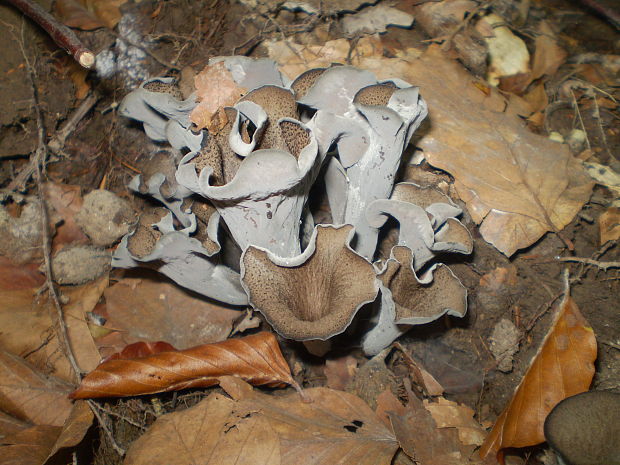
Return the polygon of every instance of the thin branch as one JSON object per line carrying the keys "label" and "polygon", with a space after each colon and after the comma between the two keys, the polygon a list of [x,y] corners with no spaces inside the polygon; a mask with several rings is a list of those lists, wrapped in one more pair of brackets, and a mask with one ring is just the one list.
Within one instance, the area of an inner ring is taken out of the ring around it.
{"label": "thin branch", "polygon": [[95,61],[95,55],[83,44],[72,30],[59,22],[54,17],[35,2],[31,0],[8,0],[8,2],[34,21],[45,30],[58,46],[62,48],[70,54],[79,64],[85,68],[91,68]]}
{"label": "thin branch", "polygon": [[111,445],[118,454],[122,457],[127,453],[121,446],[120,447],[114,438],[113,434],[109,427],[106,420],[101,414],[99,410],[101,407],[95,402],[91,400],[87,400],[88,403],[92,411],[97,418],[99,424],[104,431]]}
{"label": "thin branch", "polygon": [[595,266],[605,271],[611,268],[620,268],[620,261],[614,261],[604,262],[588,258],[572,257],[556,257],[556,260],[562,262],[573,262],[582,263],[588,265]]}
{"label": "thin branch", "polygon": [[44,120],[39,103],[39,97],[37,88],[35,71],[27,55],[24,47],[23,28],[22,23],[21,38],[17,41],[23,55],[30,80],[37,126],[38,145],[33,157],[35,168],[35,175],[40,212],[41,229],[44,261],[47,288],[51,299],[57,312],[59,341],[73,370],[78,384],[81,379],[81,372],[72,351],[62,308],[53,280],[53,276],[51,264],[51,252],[48,214],[43,189],[43,181],[42,168],[45,164],[48,153],[45,138]]}
{"label": "thin branch", "polygon": [[48,148],[55,153],[61,154],[67,138],[70,136],[77,126],[77,125],[99,100],[100,96],[95,92],[89,94],[73,112],[63,124],[51,139],[48,144]]}

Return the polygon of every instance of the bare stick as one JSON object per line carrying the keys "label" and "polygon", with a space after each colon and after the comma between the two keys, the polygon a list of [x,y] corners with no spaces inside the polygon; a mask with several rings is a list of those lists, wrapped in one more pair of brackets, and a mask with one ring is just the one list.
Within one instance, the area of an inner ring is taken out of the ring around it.
{"label": "bare stick", "polygon": [[47,147],[54,152],[61,153],[64,147],[66,140],[75,129],[77,125],[97,102],[100,97],[97,93],[90,93],[82,102],[79,107],[75,110],[63,124],[49,142]]}
{"label": "bare stick", "polygon": [[127,453],[121,446],[120,447],[114,438],[113,434],[109,427],[106,420],[101,414],[99,410],[101,407],[95,402],[91,400],[87,400],[88,403],[92,411],[97,418],[100,425],[106,434],[111,445],[118,454],[122,457]]}
{"label": "bare stick", "polygon": [[556,261],[567,262],[572,262],[583,263],[583,264],[595,266],[605,271],[610,268],[620,268],[620,261],[616,261],[604,262],[588,258],[572,257],[556,257]]}
{"label": "bare stick", "polygon": [[79,64],[85,68],[91,68],[95,61],[95,55],[83,44],[72,30],[62,24],[35,2],[31,0],[7,0],[10,3],[42,27],[56,43],[60,47],[69,53]]}
{"label": "bare stick", "polygon": [[580,0],[580,2],[598,13],[606,19],[613,25],[620,30],[620,13],[615,10],[613,6],[607,6],[601,3],[596,0]]}
{"label": "bare stick", "polygon": [[72,350],[64,318],[62,307],[54,284],[51,263],[51,252],[49,228],[49,221],[43,189],[42,168],[46,162],[48,152],[45,142],[45,133],[43,116],[41,111],[36,83],[35,71],[25,51],[22,26],[22,35],[18,42],[25,61],[31,83],[37,126],[38,145],[33,157],[35,161],[35,175],[39,204],[46,282],[50,297],[57,311],[58,328],[57,337],[74,372],[77,383],[81,382],[81,372]]}

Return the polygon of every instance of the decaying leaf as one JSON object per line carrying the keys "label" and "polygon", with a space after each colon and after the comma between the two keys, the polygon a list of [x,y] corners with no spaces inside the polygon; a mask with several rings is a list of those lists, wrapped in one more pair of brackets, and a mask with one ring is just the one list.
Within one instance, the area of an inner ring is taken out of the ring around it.
{"label": "decaying leaf", "polygon": [[599,225],[600,239],[600,245],[604,245],[609,241],[619,240],[620,236],[620,208],[614,207],[610,207],[600,216],[598,221]]}
{"label": "decaying leaf", "polygon": [[438,428],[430,412],[426,409],[421,401],[408,388],[408,403],[405,409],[395,412],[387,412],[397,439],[404,452],[419,465],[460,465],[467,464],[470,453],[473,448],[463,445],[459,440],[457,428]]}
{"label": "decaying leaf", "polygon": [[543,427],[546,416],[557,403],[565,398],[585,391],[589,388],[594,372],[594,363],[597,353],[596,339],[591,328],[572,299],[567,296],[560,306],[553,325],[544,340],[542,345],[506,408],[498,418],[493,428],[480,449],[480,454],[483,458],[492,452],[497,453],[501,460],[502,449],[510,447],[524,447],[538,444],[545,441]]}
{"label": "decaying leaf", "polygon": [[225,113],[221,110],[225,107],[234,105],[247,90],[237,85],[233,78],[232,73],[228,70],[223,62],[218,62],[207,66],[199,73],[195,77],[195,85],[197,94],[198,104],[192,111],[190,117],[190,121],[194,123],[198,129],[207,128],[211,134],[215,134],[226,125],[227,121]]}
{"label": "decaying leaf", "polygon": [[[400,78],[418,86],[428,105],[430,119],[434,122],[417,143],[430,164],[448,172],[455,177],[454,185],[458,194],[466,203],[470,214],[476,223],[481,223],[480,231],[484,239],[509,256],[518,250],[532,244],[548,231],[558,231],[566,226],[590,196],[592,184],[577,160],[572,157],[567,147],[530,132],[516,115],[505,114],[506,101],[492,88],[488,95],[475,85],[466,70],[457,63],[444,57],[437,47],[431,47],[420,57],[417,50],[408,49],[398,58],[386,58],[374,52],[373,42],[364,41],[356,50],[351,62],[355,65],[373,72],[381,79]],[[315,56],[318,52],[310,47],[296,46],[295,52],[284,52],[285,45],[268,43],[270,56],[288,65],[282,67],[284,73],[296,72],[302,63],[308,68],[324,66],[325,58]],[[344,62],[347,55],[338,56],[341,47],[333,40],[322,47],[331,50],[329,60]]]}
{"label": "decaying leaf", "polygon": [[297,385],[290,375],[290,370],[280,351],[276,338],[273,334],[264,332],[237,339],[231,339],[217,343],[203,345],[181,351],[166,351],[135,359],[112,359],[103,363],[85,377],[78,389],[69,396],[75,399],[102,397],[128,396],[166,392],[194,387],[208,387],[219,383],[219,378],[226,376],[237,376],[255,385],[280,386],[286,384]]}
{"label": "decaying leaf", "polygon": [[103,345],[113,345],[117,351],[126,345],[141,341],[165,341],[179,349],[184,349],[201,344],[218,342],[227,338],[231,331],[234,321],[241,316],[240,312],[202,299],[166,280],[153,279],[126,278],[105,290],[106,306],[105,316],[107,320],[105,326],[119,331],[114,338],[106,337]]}
{"label": "decaying leaf", "polygon": [[[73,382],[75,378],[71,367],[58,340],[51,315],[56,315],[56,310],[46,293],[37,297],[37,288],[17,290],[0,290],[0,347],[18,355],[28,354],[28,361],[44,373],[51,374],[67,381]],[[95,368],[100,360],[100,356],[91,336],[85,317],[85,313],[92,310],[108,284],[108,277],[104,276],[96,281],[80,286],[62,288],[62,292],[69,302],[63,308],[69,339],[79,367],[84,371],[89,371]]]}
{"label": "decaying leaf", "polygon": [[71,388],[70,385],[52,376],[46,376],[22,358],[5,351],[0,351],[0,409],[18,419],[39,425],[62,426],[72,410],[72,404],[66,397]]}
{"label": "decaying leaf", "polygon": [[341,390],[345,390],[346,386],[350,383],[358,369],[358,362],[356,358],[350,355],[346,355],[333,359],[329,359],[325,361],[324,373],[326,378],[326,386],[332,389]]}
{"label": "decaying leaf", "polygon": [[56,2],[56,8],[62,19],[64,24],[68,26],[85,30],[92,30],[104,27],[113,29],[119,21],[121,17],[120,6],[128,0],[60,0]]}
{"label": "decaying leaf", "polygon": [[438,428],[456,428],[458,433],[459,440],[466,445],[474,445],[479,446],[483,443],[486,433],[479,423],[473,419],[474,411],[465,405],[461,404],[440,397],[435,401],[424,401],[424,406],[430,413]]}
{"label": "decaying leaf", "polygon": [[59,436],[61,429],[59,426],[37,425],[4,437],[0,444],[1,463],[4,465],[41,465],[45,462],[51,449]]}
{"label": "decaying leaf", "polygon": [[326,388],[313,388],[303,391],[310,402],[303,401],[297,393],[276,397],[253,391],[249,385],[237,378],[228,377],[223,379],[221,385],[235,400],[214,393],[199,404],[182,412],[169,414],[160,418],[150,430],[133,444],[126,457],[125,465],[177,465],[189,463],[188,459],[206,465],[250,464],[271,465],[285,464],[314,465],[330,465],[338,463],[347,463],[363,465],[389,465],[397,448],[394,436],[362,400],[351,394]]}

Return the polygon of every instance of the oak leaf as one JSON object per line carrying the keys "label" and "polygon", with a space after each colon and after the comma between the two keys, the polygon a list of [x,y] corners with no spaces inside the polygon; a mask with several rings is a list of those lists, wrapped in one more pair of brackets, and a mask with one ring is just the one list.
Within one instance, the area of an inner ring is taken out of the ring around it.
{"label": "oak leaf", "polygon": [[160,418],[147,433],[133,443],[123,465],[179,465],[191,462],[207,465],[251,464],[266,465],[292,464],[305,465],[331,465],[337,463],[349,463],[361,465],[389,465],[398,447],[394,436],[362,400],[351,394],[326,388],[313,388],[303,391],[310,402],[305,401],[296,393],[278,397],[254,391],[248,384],[237,378],[227,377],[220,383],[233,400],[219,394],[213,394],[199,404],[182,412],[169,414]]}
{"label": "oak leaf", "polygon": [[108,360],[100,365],[83,379],[80,387],[69,396],[74,399],[103,397],[128,396],[166,392],[195,387],[209,387],[219,383],[219,378],[226,376],[237,376],[255,385],[280,386],[286,384],[297,385],[290,375],[290,370],[280,351],[276,338],[273,334],[264,332],[242,338],[232,339],[217,343],[203,345],[180,351],[165,351],[141,358]]}
{"label": "oak leaf", "polygon": [[492,452],[498,453],[498,459],[502,459],[501,449],[512,447],[524,447],[536,445],[545,441],[543,427],[546,416],[556,404],[565,398],[588,390],[594,374],[594,363],[597,353],[597,346],[594,333],[574,302],[570,297],[566,297],[560,307],[551,328],[505,410],[498,418],[493,428],[480,449],[480,454],[483,458]]}
{"label": "oak leaf", "polygon": [[223,62],[218,62],[206,66],[202,71],[195,76],[196,95],[199,102],[197,106],[193,109],[190,115],[190,121],[194,123],[198,129],[207,128],[210,133],[216,133],[225,126],[227,122],[225,113],[221,110],[225,107],[234,105],[247,90],[237,85],[233,78],[232,73],[228,70]]}

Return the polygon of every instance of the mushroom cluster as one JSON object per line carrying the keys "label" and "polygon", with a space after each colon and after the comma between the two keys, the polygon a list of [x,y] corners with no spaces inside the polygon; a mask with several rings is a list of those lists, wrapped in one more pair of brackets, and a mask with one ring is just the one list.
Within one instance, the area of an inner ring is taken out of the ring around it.
{"label": "mushroom cluster", "polygon": [[[169,143],[172,148],[155,154],[146,171],[132,181],[129,188],[156,199],[162,206],[143,213],[135,230],[124,238],[113,256],[114,267],[147,266],[155,269],[187,288],[230,305],[250,305],[262,314],[281,336],[297,340],[326,340],[347,330],[359,309],[368,304],[371,317],[360,341],[366,354],[376,354],[413,325],[430,322],[445,314],[463,316],[466,310],[466,291],[448,267],[437,262],[437,255],[448,252],[471,253],[473,239],[457,218],[462,210],[438,190],[396,180],[404,150],[427,113],[426,104],[419,94],[419,89],[399,79],[379,82],[371,72],[341,65],[309,70],[290,82],[271,60],[224,56],[210,63],[223,63],[239,87],[249,90],[235,104],[217,113],[219,131],[195,130],[189,116],[197,104],[195,95],[183,100],[172,78],[157,78],[147,81],[125,98],[120,107],[121,114],[143,123],[147,136],[156,141]],[[392,234],[379,234],[390,227]]]}

